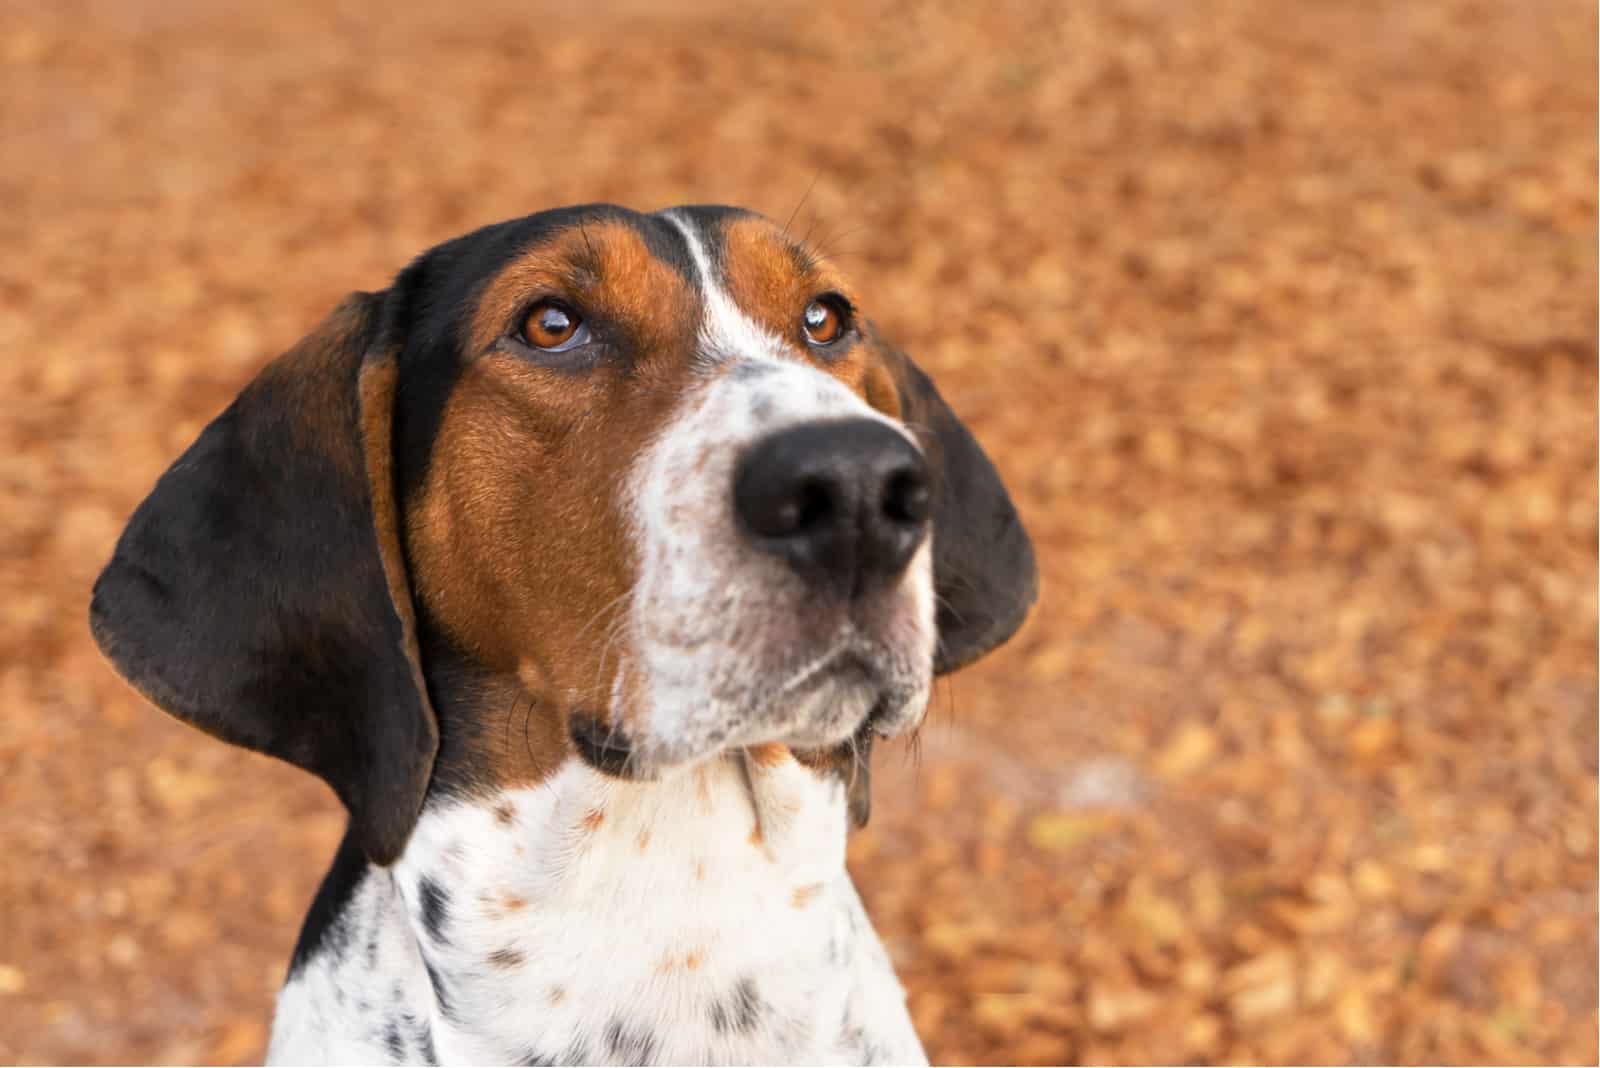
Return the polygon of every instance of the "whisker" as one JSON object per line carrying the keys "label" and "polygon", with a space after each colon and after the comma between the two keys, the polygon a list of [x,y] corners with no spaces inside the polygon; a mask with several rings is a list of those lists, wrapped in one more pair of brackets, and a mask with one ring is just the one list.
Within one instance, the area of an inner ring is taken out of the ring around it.
{"label": "whisker", "polygon": [[801,198],[786,220],[782,228],[785,235],[789,235],[789,228],[811,194],[822,174],[822,169],[819,167]]}

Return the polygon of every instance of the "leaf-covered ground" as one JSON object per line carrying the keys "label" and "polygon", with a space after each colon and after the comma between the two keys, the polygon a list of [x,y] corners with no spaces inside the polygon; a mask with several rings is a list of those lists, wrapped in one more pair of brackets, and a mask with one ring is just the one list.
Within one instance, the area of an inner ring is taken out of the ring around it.
{"label": "leaf-covered ground", "polygon": [[272,993],[342,822],[331,796],[297,771],[213,743],[145,706],[100,662],[84,626],[88,587],[130,509],[208,417],[351,288],[377,288],[416,251],[479,224],[563,203],[726,201],[787,217],[810,188],[796,221],[852,271],[874,316],[934,373],[1009,479],[1041,552],[1045,599],[1013,645],[941,687],[915,762],[902,745],[880,755],[873,824],[852,842],[852,868],[900,968],[932,1057],[945,1061],[1594,1062],[1596,1052],[1596,24],[1590,3],[1169,3],[1147,0],[932,5],[844,0],[756,5],[543,4],[455,0],[428,14],[308,0],[263,5],[59,0],[0,7],[0,1061],[234,1061],[261,1056]]}

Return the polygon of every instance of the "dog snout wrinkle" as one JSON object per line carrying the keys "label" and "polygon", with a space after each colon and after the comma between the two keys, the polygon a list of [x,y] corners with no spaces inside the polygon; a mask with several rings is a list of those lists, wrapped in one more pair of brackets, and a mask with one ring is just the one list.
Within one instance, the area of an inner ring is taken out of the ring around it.
{"label": "dog snout wrinkle", "polygon": [[881,588],[902,574],[928,529],[930,494],[926,463],[919,449],[897,430],[877,420],[849,419],[805,423],[765,437],[749,448],[736,467],[733,491],[736,514],[755,546],[783,559],[806,581],[856,598]]}

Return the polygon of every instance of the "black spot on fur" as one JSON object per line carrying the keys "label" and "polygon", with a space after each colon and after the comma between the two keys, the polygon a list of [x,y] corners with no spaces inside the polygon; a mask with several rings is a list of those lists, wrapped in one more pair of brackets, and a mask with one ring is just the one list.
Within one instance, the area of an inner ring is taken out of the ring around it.
{"label": "black spot on fur", "polygon": [[759,1021],[763,1007],[753,979],[746,977],[738,981],[729,999],[712,1003],[710,1017],[717,1034],[739,1033],[746,1034],[754,1030]]}
{"label": "black spot on fur", "polygon": [[405,1046],[397,1022],[391,1019],[384,1033],[384,1044],[391,1063],[400,1064],[404,1063],[405,1055]]}
{"label": "black spot on fur", "polygon": [[510,969],[520,967],[524,962],[525,958],[522,952],[512,947],[505,947],[492,952],[487,959],[492,966],[501,969]]}
{"label": "black spot on fur", "polygon": [[441,1012],[447,1019],[455,1021],[454,1007],[451,997],[442,977],[435,968],[432,963],[425,960],[425,967],[437,1002]]}
{"label": "black spot on fur", "polygon": [[753,360],[741,360],[734,363],[729,372],[730,378],[737,381],[747,381],[766,376],[774,369],[771,365]]}
{"label": "black spot on fur", "polygon": [[628,1029],[618,1017],[613,1017],[605,1032],[606,1051],[621,1065],[644,1065],[653,1060],[657,1042],[648,1031]]}
{"label": "black spot on fur", "polygon": [[445,943],[444,927],[449,918],[450,896],[432,877],[424,876],[419,880],[418,891],[423,924],[430,937],[436,942]]}
{"label": "black spot on fur", "polygon": [[408,1021],[414,1026],[414,1039],[419,1052],[419,1057],[423,1064],[433,1066],[438,1065],[438,1059],[430,1024],[426,1019],[417,1019],[408,1017]]}

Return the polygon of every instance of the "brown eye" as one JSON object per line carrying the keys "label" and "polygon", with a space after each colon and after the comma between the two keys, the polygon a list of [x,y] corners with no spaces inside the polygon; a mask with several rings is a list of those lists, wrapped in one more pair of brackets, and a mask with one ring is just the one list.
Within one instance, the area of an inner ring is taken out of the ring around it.
{"label": "brown eye", "polygon": [[803,312],[802,321],[807,338],[815,345],[830,345],[846,331],[848,313],[838,298],[824,297],[810,303]]}
{"label": "brown eye", "polygon": [[580,342],[584,324],[579,316],[573,310],[558,302],[546,300],[538,303],[529,311],[522,325],[521,334],[524,341],[534,347],[547,350],[561,350]]}

